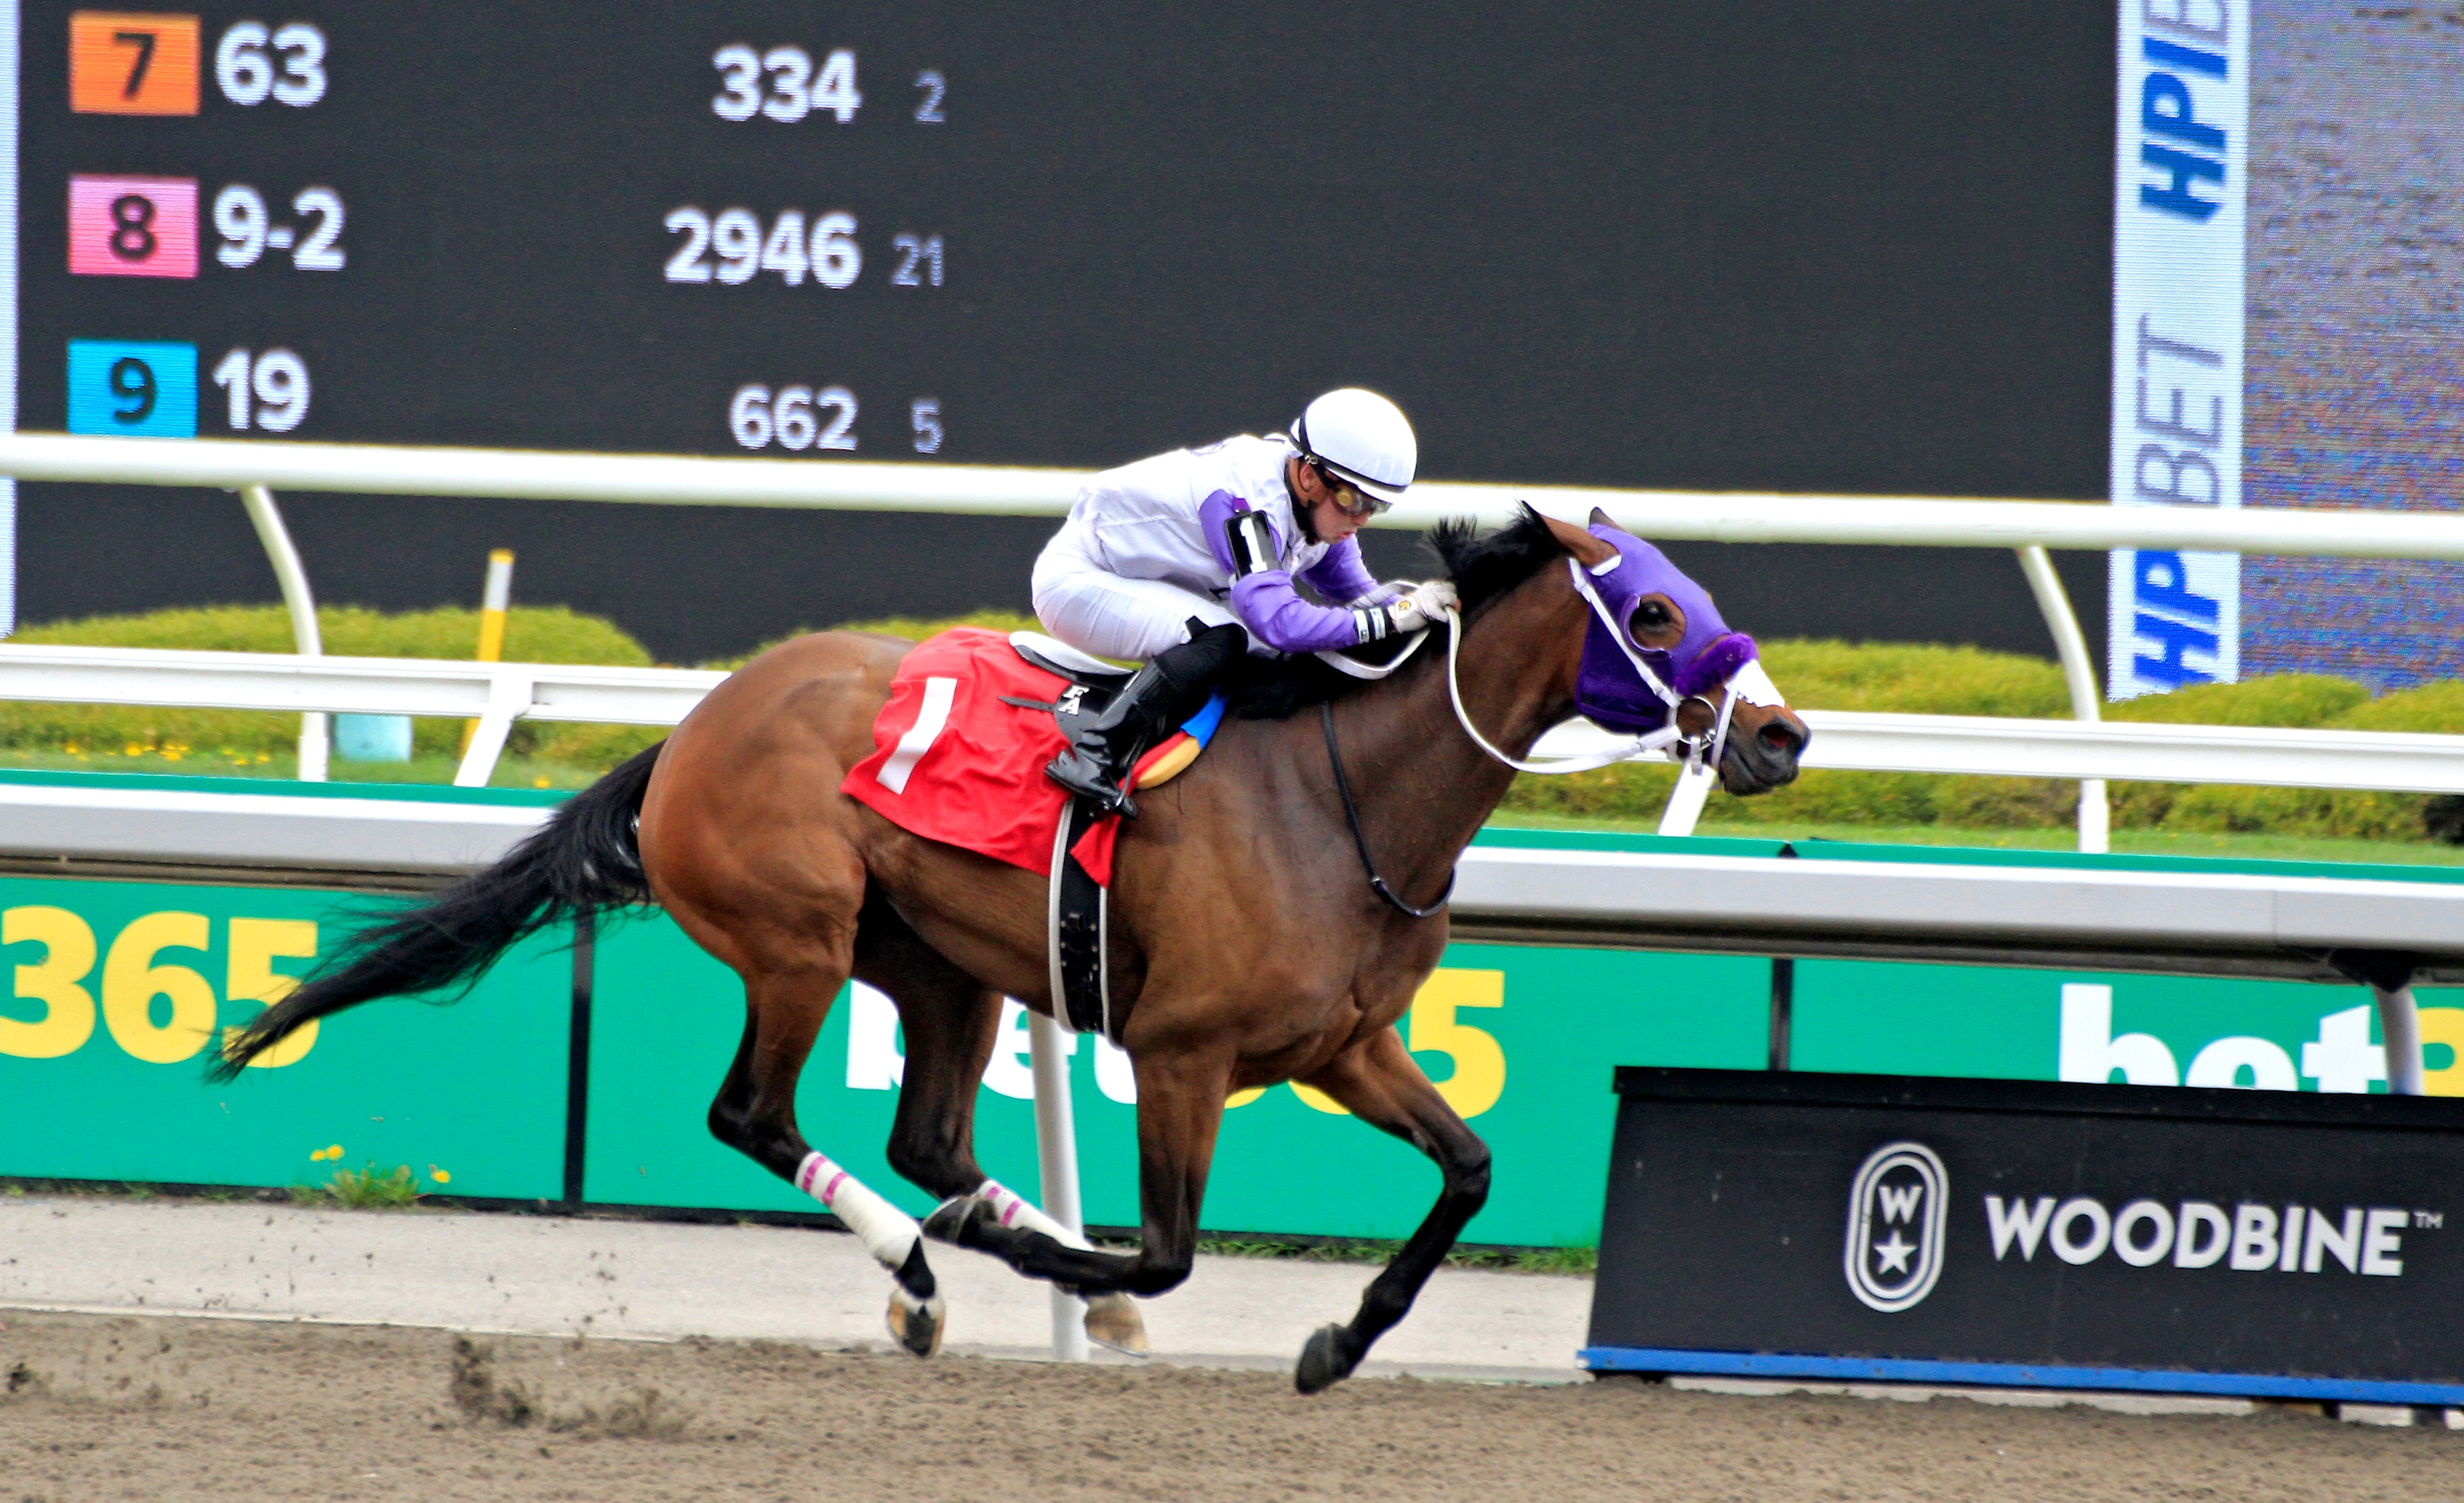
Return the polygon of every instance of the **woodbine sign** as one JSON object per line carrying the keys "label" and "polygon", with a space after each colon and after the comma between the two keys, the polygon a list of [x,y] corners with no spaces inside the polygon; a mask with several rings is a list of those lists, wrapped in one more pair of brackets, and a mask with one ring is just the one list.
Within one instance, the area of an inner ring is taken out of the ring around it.
{"label": "woodbine sign", "polygon": [[2464,1255],[2447,1231],[2445,1197],[2464,1167],[2464,1102],[2425,1098],[1745,1072],[1623,1069],[1588,1364],[1597,1369],[2116,1387],[2414,1404],[2464,1402],[2464,1343],[2448,1314],[2464,1291]]}

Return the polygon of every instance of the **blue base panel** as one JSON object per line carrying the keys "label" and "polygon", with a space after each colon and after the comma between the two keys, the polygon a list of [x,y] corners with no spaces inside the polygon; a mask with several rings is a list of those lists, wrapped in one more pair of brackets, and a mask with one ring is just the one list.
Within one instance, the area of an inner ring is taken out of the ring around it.
{"label": "blue base panel", "polygon": [[2112,1368],[1619,1347],[1585,1347],[1577,1355],[1583,1365],[1596,1372],[1683,1373],[1762,1378],[2189,1393],[2236,1397],[2464,1407],[2464,1384],[2374,1381],[2154,1369]]}

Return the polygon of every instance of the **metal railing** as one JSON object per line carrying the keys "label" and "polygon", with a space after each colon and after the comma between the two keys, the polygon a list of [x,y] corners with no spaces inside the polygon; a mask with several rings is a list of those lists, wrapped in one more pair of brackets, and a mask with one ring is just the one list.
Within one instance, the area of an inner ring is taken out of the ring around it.
{"label": "metal railing", "polygon": [[[19,644],[0,646],[0,701],[132,705],[313,713],[392,714],[478,720],[481,726],[454,777],[458,786],[485,786],[516,720],[673,726],[728,675],[716,671]],[[2464,736],[1803,710],[1815,734],[1804,765],[1827,770],[2464,793]],[[1539,743],[1541,754],[1573,754],[1622,740],[1578,720],[1551,731]]]}
{"label": "metal railing", "polygon": [[673,726],[727,675],[722,672],[432,660],[388,659],[14,644],[0,646],[0,700],[329,713],[398,714],[476,720],[479,726],[456,771],[456,786],[485,786],[516,720]]}
{"label": "metal railing", "polygon": [[[238,489],[247,486],[358,493],[1063,516],[1089,471],[863,461],[693,457],[223,440],[149,440],[21,432],[0,436],[0,473],[22,479]],[[2464,560],[2464,515],[2386,512],[2264,509],[2120,508],[2073,502],[1657,490],[1423,481],[1372,525],[1418,530],[1459,514],[1500,522],[1523,500],[1555,515],[1580,515],[1595,505],[1640,535],[1685,540],[2095,550],[2147,549]]]}

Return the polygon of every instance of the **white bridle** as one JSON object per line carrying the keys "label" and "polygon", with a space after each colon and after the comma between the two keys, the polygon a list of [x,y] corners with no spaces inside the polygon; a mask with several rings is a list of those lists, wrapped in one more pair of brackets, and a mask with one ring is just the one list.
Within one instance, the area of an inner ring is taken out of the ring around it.
{"label": "white bridle", "polygon": [[1508,755],[1488,742],[1473,724],[1459,690],[1459,649],[1464,628],[1459,609],[1448,609],[1447,684],[1454,711],[1463,730],[1485,754],[1519,772],[1554,775],[1584,772],[1633,759],[1681,744],[1688,770],[1716,767],[1724,751],[1736,703],[1742,696],[1759,704],[1781,705],[1785,703],[1758,661],[1749,660],[1728,678],[1710,736],[1687,736],[1677,727],[1678,710],[1689,696],[1680,695],[1654,671],[1612,616],[1577,560],[1567,559],[1573,582],[1648,688],[1669,708],[1668,724],[1602,752],[1542,760],[1524,760]]}

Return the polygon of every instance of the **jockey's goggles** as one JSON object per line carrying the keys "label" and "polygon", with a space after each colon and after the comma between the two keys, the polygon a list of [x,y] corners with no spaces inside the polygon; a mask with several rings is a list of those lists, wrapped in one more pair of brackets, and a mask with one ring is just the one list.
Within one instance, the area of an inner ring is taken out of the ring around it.
{"label": "jockey's goggles", "polygon": [[1328,487],[1337,507],[1345,515],[1355,518],[1366,518],[1379,514],[1391,509],[1393,502],[1370,493],[1349,476],[1336,469],[1326,461],[1319,459],[1312,462],[1321,479]]}

